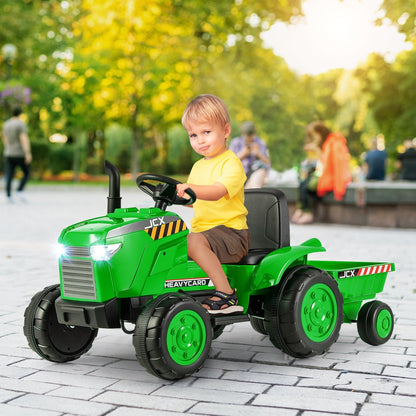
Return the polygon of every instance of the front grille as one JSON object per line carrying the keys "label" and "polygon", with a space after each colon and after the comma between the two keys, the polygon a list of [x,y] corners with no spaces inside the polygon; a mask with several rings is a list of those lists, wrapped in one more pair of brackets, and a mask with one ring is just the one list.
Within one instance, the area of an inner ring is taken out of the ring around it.
{"label": "front grille", "polygon": [[65,297],[71,297],[83,299],[96,300],[96,292],[92,259],[70,259],[62,257],[60,260],[63,286],[63,293]]}
{"label": "front grille", "polygon": [[89,247],[66,246],[65,246],[65,254],[66,256],[77,257],[89,257],[90,255]]}

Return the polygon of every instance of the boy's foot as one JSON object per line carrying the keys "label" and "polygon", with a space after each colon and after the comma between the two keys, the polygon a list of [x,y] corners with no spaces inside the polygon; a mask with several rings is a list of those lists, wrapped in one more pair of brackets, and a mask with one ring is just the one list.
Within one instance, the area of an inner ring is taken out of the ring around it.
{"label": "boy's foot", "polygon": [[219,291],[215,291],[211,298],[206,299],[202,303],[210,314],[230,314],[239,312],[243,312],[244,308],[242,306],[238,306],[237,303],[238,302],[236,294],[234,289],[233,294],[227,294],[223,292]]}

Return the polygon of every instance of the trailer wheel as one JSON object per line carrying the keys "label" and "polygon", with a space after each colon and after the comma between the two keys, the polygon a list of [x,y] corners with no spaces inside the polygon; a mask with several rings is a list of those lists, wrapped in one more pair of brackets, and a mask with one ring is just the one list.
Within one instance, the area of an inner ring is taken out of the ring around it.
{"label": "trailer wheel", "polygon": [[33,296],[30,303],[26,309],[24,315],[24,325],[23,330],[26,337],[30,348],[43,358],[53,362],[65,362],[75,360],[88,351],[97,335],[99,329],[79,326],[70,326],[58,323],[55,307],[55,301],[60,295],[60,290],[59,285],[52,285],[44,289]]}
{"label": "trailer wheel", "polygon": [[360,338],[365,342],[371,345],[375,346],[383,344],[389,340],[392,334],[394,326],[394,317],[391,308],[386,304],[380,301],[374,300],[363,305],[358,314],[357,323],[357,327]]}
{"label": "trailer wheel", "polygon": [[343,299],[337,284],[333,278],[324,271],[310,267],[299,267],[283,281],[281,286],[277,286],[268,303],[268,320],[266,324],[272,343],[286,353],[297,358],[305,358],[324,353],[337,340],[343,319]]}
{"label": "trailer wheel", "polygon": [[207,312],[200,303],[185,295],[179,294],[167,294],[158,297],[150,303],[138,318],[133,339],[133,343],[138,361],[152,374],[158,377],[170,380],[179,379],[190,375],[201,368],[203,364],[208,357],[213,336],[213,331],[209,316]]}

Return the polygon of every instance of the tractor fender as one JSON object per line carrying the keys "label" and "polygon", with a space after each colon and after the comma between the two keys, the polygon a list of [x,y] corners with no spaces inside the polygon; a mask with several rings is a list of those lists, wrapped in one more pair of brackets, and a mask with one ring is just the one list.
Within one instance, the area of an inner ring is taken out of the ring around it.
{"label": "tractor fender", "polygon": [[324,252],[326,250],[318,239],[312,238],[297,246],[284,247],[273,251],[263,258],[259,265],[254,272],[251,283],[251,290],[255,291],[277,285],[285,272],[290,267],[296,265],[306,264],[308,254],[318,252]]}

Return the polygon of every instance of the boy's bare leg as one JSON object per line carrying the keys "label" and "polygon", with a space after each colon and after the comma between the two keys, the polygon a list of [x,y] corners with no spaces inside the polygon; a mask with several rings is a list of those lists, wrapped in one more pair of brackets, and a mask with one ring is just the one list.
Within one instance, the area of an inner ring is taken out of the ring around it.
{"label": "boy's bare leg", "polygon": [[227,294],[232,294],[233,290],[229,284],[228,280],[222,268],[220,261],[213,251],[212,251],[208,241],[203,234],[197,233],[190,233],[188,236],[188,255],[196,262],[212,281],[216,289]]}

